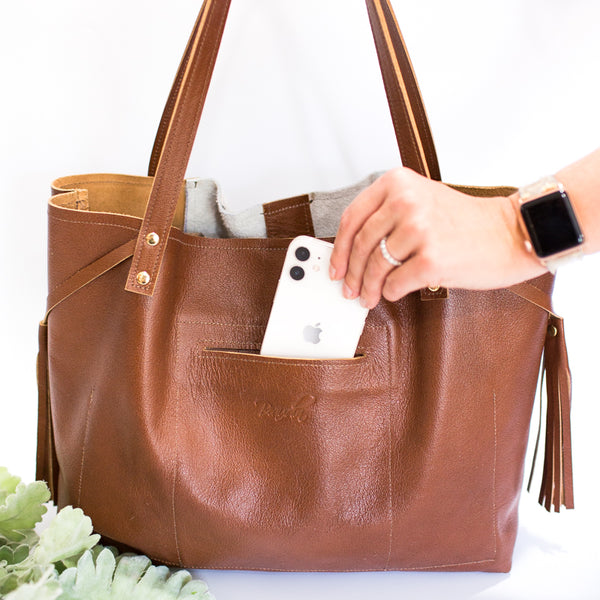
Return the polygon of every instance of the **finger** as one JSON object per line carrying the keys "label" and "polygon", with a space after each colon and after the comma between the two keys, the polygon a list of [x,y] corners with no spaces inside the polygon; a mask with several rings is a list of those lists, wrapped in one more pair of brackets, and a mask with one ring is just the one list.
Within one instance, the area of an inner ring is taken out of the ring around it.
{"label": "finger", "polygon": [[[362,305],[370,309],[375,307],[380,300],[386,280],[394,270],[399,268],[389,263],[384,257],[378,246],[370,256],[362,279],[360,295]],[[392,257],[402,261],[401,267],[414,255],[420,242],[419,237],[409,229],[406,235],[406,228],[397,227],[386,241],[386,246]]]}
{"label": "finger", "polygon": [[387,277],[383,286],[382,294],[385,299],[391,301],[397,301],[412,292],[431,286],[444,285],[441,281],[435,280],[435,277],[426,259],[419,255],[415,255],[410,258],[399,267],[393,270]]}
{"label": "finger", "polygon": [[335,280],[339,280],[345,277],[354,238],[357,233],[363,226],[366,221],[381,205],[385,198],[385,188],[378,178],[375,182],[358,194],[342,215],[330,261],[330,277]]}
{"label": "finger", "polygon": [[394,226],[394,213],[385,207],[385,203],[368,219],[354,238],[346,272],[344,285],[345,289],[345,295],[350,298],[357,297],[361,290],[365,271],[372,256],[378,255],[389,268],[393,265],[383,259],[379,245],[382,239],[389,235]]}

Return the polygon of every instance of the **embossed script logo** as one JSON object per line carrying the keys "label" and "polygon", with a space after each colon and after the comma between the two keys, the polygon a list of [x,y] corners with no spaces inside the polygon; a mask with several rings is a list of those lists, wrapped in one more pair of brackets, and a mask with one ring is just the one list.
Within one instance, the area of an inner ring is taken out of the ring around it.
{"label": "embossed script logo", "polygon": [[277,422],[288,420],[295,421],[302,424],[309,417],[316,402],[316,398],[311,395],[306,395],[300,399],[297,403],[289,406],[274,406],[272,403],[265,400],[254,400],[254,404],[258,409],[258,416],[269,418]]}

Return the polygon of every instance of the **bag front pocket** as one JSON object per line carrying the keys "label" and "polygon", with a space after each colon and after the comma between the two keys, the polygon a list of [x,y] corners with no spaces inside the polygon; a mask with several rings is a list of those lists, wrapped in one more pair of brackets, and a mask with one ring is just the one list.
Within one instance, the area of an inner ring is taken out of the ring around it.
{"label": "bag front pocket", "polygon": [[[348,360],[319,360],[289,359],[261,356],[245,350],[210,349],[217,340],[198,339],[199,324],[179,322],[177,352],[179,376],[176,421],[179,446],[174,494],[174,515],[178,557],[183,564],[217,568],[261,568],[295,570],[332,569],[379,563],[384,567],[389,555],[388,534],[381,535],[390,525],[390,370],[388,352],[367,353]],[[375,330],[362,336],[367,348]],[[377,332],[386,339],[386,329]]]}

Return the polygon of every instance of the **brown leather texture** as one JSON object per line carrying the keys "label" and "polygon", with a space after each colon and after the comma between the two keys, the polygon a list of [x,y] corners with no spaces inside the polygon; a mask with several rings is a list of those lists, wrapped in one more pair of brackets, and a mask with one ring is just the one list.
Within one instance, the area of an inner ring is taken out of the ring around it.
{"label": "brown leather texture", "polygon": [[[490,291],[448,290],[426,302],[419,292],[393,303],[382,300],[368,316],[355,359],[307,360],[264,357],[258,354],[290,236],[306,225],[303,214],[287,200],[265,206],[266,218],[277,225],[265,239],[226,239],[198,237],[181,231],[185,196],[178,174],[158,180],[170,152],[179,152],[176,142],[185,130],[186,145],[196,125],[174,127],[175,120],[200,117],[178,111],[189,84],[183,75],[169,101],[174,107],[164,145],[154,144],[160,157],[156,178],[98,174],[57,179],[49,205],[49,309],[40,326],[38,476],[49,480],[57,504],[81,506],[102,535],[167,564],[196,568],[315,571],[421,570],[508,571],[511,565],[531,413],[543,350],[549,389],[549,412],[542,500],[548,507],[572,506],[569,415],[570,381],[562,323],[551,310],[552,274],[510,288]],[[158,231],[162,246],[151,293],[130,293],[124,285],[145,258],[138,251],[154,218],[149,207],[165,198],[160,223],[172,212],[174,221]],[[207,36],[205,20],[218,13],[223,22],[229,2],[206,0],[181,65],[193,70],[196,42]],[[460,188],[477,195],[509,194],[512,188]],[[389,14],[385,0],[367,1],[377,14]]]}
{"label": "brown leather texture", "polygon": [[303,235],[315,236],[310,205],[310,201],[308,195],[304,195],[267,203],[263,205],[264,218],[266,227],[267,237],[281,237],[288,238]]}

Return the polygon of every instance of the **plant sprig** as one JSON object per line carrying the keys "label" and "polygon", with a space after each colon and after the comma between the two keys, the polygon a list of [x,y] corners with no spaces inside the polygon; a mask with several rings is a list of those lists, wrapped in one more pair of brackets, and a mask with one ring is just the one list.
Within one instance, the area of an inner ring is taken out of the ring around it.
{"label": "plant sprig", "polygon": [[213,600],[204,581],[194,580],[189,572],[182,570],[171,572],[166,566],[154,566],[146,556],[119,553],[113,548],[104,547],[99,544],[100,535],[93,534],[92,522],[81,509],[68,506],[62,509],[43,531],[38,535],[34,529],[46,512],[50,493],[45,482],[22,483],[19,478],[11,475],[6,468],[0,466],[0,598],[10,600]]}

